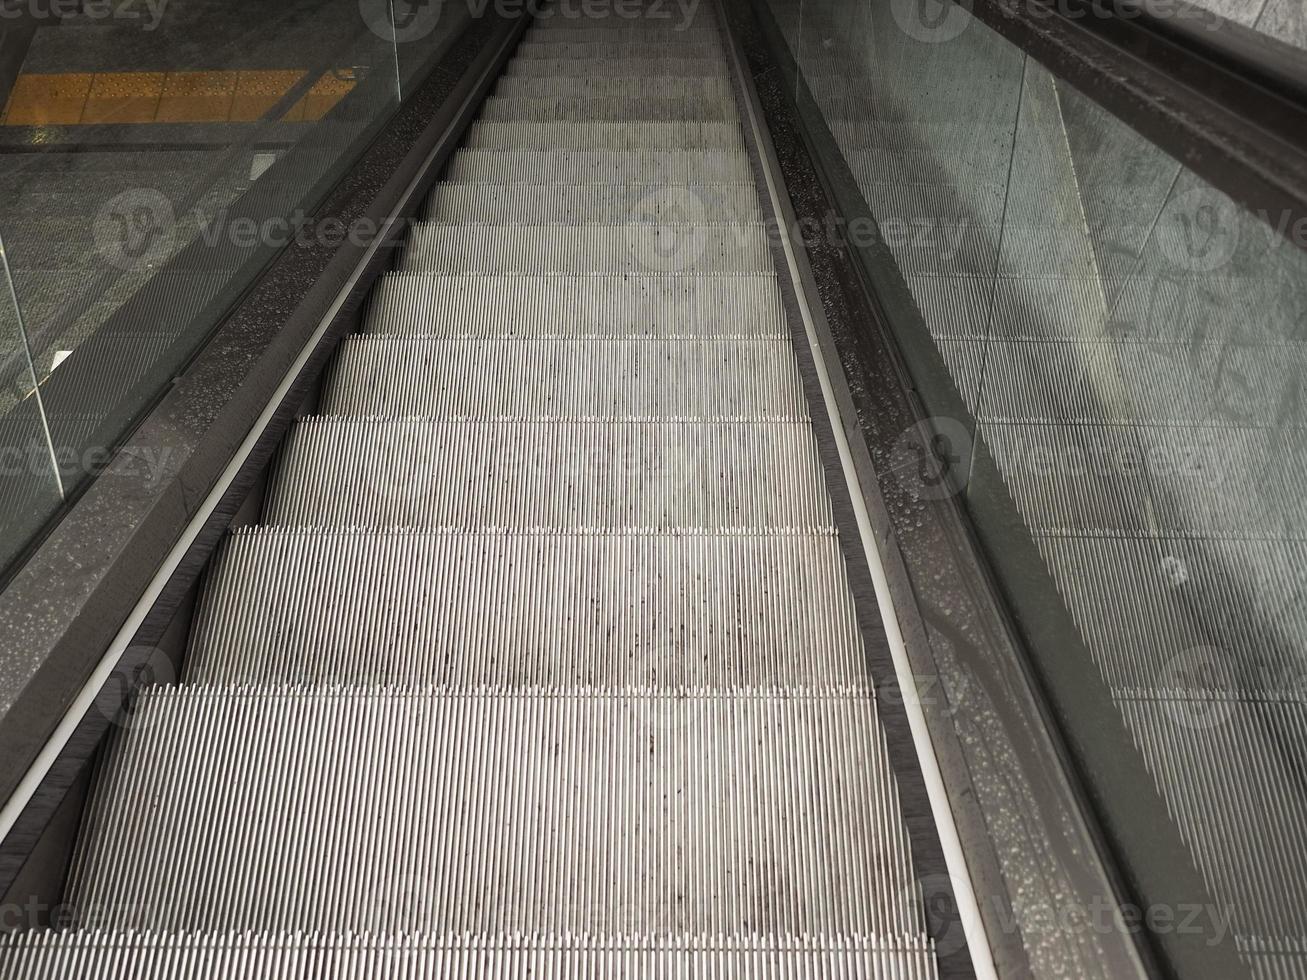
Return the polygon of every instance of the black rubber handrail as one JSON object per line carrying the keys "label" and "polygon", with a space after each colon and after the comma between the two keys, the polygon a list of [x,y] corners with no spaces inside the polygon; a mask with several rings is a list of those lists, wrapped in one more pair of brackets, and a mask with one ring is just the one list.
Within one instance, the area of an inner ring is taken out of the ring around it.
{"label": "black rubber handrail", "polygon": [[1000,33],[1277,231],[1297,230],[1287,238],[1300,249],[1307,247],[1307,175],[1307,53],[1181,0],[1166,0],[1173,15],[1159,18],[1142,0],[953,0],[985,24]]}
{"label": "black rubber handrail", "polygon": [[1307,52],[1182,0],[1174,0],[1177,16],[1162,18],[1153,14],[1143,0],[1074,0],[1079,4],[1086,4],[1109,11],[1120,20],[1136,20],[1143,29],[1208,62],[1211,66],[1243,80],[1247,85],[1261,88],[1266,93],[1300,106],[1307,106]]}

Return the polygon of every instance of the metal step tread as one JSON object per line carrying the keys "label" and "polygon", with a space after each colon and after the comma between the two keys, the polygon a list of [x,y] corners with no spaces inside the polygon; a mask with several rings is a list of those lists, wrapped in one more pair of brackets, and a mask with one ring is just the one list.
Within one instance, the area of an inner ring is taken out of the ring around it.
{"label": "metal step tread", "polygon": [[607,58],[601,61],[581,60],[570,57],[541,57],[514,59],[505,67],[505,77],[550,78],[563,78],[654,77],[720,79],[728,79],[725,62],[720,55],[688,57],[680,53],[669,54],[659,51],[652,51],[646,54]]}
{"label": "metal step tread", "polygon": [[513,225],[419,222],[412,225],[400,269],[407,272],[605,274],[629,272],[649,274],[679,274],[689,272],[732,273],[761,273],[774,269],[765,226],[759,222],[737,223],[666,223],[647,221],[569,226],[556,224]]}
{"label": "metal step tread", "polygon": [[762,935],[650,937],[644,934],[587,936],[523,935],[453,935],[437,933],[345,934],[278,932],[193,932],[95,930],[22,932],[0,940],[0,974],[25,980],[69,980],[69,969],[80,980],[268,980],[272,977],[299,980],[362,980],[486,976],[523,980],[545,976],[567,980],[609,975],[699,978],[821,978],[865,970],[870,977],[890,976],[904,980],[935,980],[937,974],[929,941],[916,934],[891,937],[852,935],[799,937]]}
{"label": "metal step tread", "polygon": [[517,185],[442,182],[434,187],[427,201],[425,217],[428,221],[450,224],[508,224],[513,225],[648,222],[698,224],[760,224],[762,217],[755,188],[751,183],[693,185],[668,183]]}
{"label": "metal step tread", "polygon": [[807,404],[790,343],[784,339],[545,339],[529,337],[487,339],[354,335],[342,343],[323,388],[320,414],[344,417],[497,419],[518,418],[700,419],[705,421],[756,418],[784,421],[808,420]]}
{"label": "metal step tread", "polygon": [[831,529],[783,532],[736,529],[671,533],[579,530],[462,531],[445,529],[365,531],[253,527],[234,531],[219,552],[201,601],[186,672],[189,680],[228,683],[424,683],[524,685],[550,683],[736,686],[753,683],[805,688],[818,684],[870,685],[839,539]]}
{"label": "metal step tread", "polygon": [[317,417],[300,420],[291,431],[271,485],[265,511],[267,525],[368,528],[408,527],[523,528],[802,528],[831,526],[833,519],[814,436],[807,422],[691,422],[370,420]]}
{"label": "metal step tread", "polygon": [[546,184],[569,183],[704,183],[752,181],[753,175],[748,155],[743,149],[701,150],[596,151],[592,150],[562,151],[460,149],[453,156],[446,175],[446,180]]}
{"label": "metal step tread", "polygon": [[556,686],[532,691],[291,687],[282,689],[196,686],[147,688],[133,712],[133,729],[114,741],[87,817],[69,889],[69,908],[95,910],[97,925],[116,928],[359,932],[581,933],[595,931],[594,917],[627,906],[652,934],[912,934],[923,929],[920,899],[874,700],[866,690],[616,691]]}
{"label": "metal step tread", "polygon": [[[592,59],[597,61],[628,58],[649,58],[666,49],[665,45],[652,38],[645,40],[621,40],[616,42],[594,41],[570,41],[560,38],[540,41],[532,40],[523,41],[514,52],[514,61],[519,62],[537,59]],[[676,57],[690,59],[710,59],[723,57],[720,42],[692,40],[686,43],[676,45]]]}
{"label": "metal step tread", "polygon": [[723,101],[733,101],[733,90],[729,79],[724,76],[711,79],[645,75],[530,77],[518,75],[508,75],[500,78],[495,89],[495,95],[502,97],[558,98],[562,97],[591,96],[706,98]]}
{"label": "metal step tread", "polygon": [[371,335],[436,335],[446,337],[711,337],[730,336],[789,337],[775,273],[715,275],[591,275],[581,276],[394,273],[382,278],[373,291],[364,328]]}
{"label": "metal step tread", "polygon": [[590,94],[547,97],[519,97],[489,96],[482,107],[479,119],[486,121],[594,121],[607,120],[632,123],[651,120],[685,121],[704,120],[732,120],[737,117],[734,101],[726,97],[637,95],[621,96]]}
{"label": "metal step tread", "polygon": [[478,120],[470,127],[464,147],[471,149],[532,151],[539,152],[566,150],[595,151],[614,151],[743,150],[742,135],[737,121],[639,121],[635,122],[531,120],[503,121]]}

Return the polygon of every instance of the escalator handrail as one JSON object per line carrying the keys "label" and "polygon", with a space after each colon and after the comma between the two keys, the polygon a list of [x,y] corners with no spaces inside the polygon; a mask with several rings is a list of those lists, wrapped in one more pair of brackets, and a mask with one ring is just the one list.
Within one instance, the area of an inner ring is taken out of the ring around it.
{"label": "escalator handrail", "polygon": [[[1148,9],[1148,0],[951,0],[1070,83],[1282,235],[1289,229],[1307,229],[1307,53],[1182,0],[1164,0],[1175,16],[1160,17]],[[1296,233],[1287,238],[1296,247],[1307,249],[1307,235]]]}
{"label": "escalator handrail", "polygon": [[1160,17],[1149,11],[1145,0],[1074,0],[1078,3],[1109,6],[1118,20],[1135,20],[1143,30],[1207,62],[1209,66],[1262,91],[1299,107],[1307,107],[1307,53],[1284,42],[1182,0],[1167,0],[1184,12],[1174,17]]}

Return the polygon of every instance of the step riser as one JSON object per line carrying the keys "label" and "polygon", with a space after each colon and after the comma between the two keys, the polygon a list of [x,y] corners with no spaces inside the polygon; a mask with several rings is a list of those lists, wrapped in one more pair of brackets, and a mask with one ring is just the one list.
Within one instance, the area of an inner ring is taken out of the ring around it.
{"label": "step riser", "polygon": [[506,66],[506,76],[512,78],[523,77],[544,80],[563,77],[582,79],[644,77],[658,76],[674,79],[702,79],[724,81],[729,78],[720,58],[650,57],[610,58],[600,62],[585,62],[570,58],[546,58],[516,59]]}
{"label": "step riser", "polygon": [[709,80],[700,79],[652,78],[641,76],[551,78],[547,79],[511,76],[500,79],[496,87],[496,96],[506,98],[576,98],[580,97],[623,98],[660,98],[699,99],[729,103],[733,98],[731,86],[725,78]]}
{"label": "step riser", "polygon": [[507,688],[561,682],[594,685],[706,686],[868,684],[838,540],[830,535],[634,535],[298,532],[269,529],[233,535],[221,554],[204,597],[188,668],[190,681],[232,682],[492,684]]}
{"label": "step riser", "polygon": [[[647,42],[636,41],[615,43],[550,41],[546,42],[524,41],[515,52],[515,61],[528,61],[534,59],[559,60],[573,60],[638,59],[654,57],[664,46],[651,41]],[[680,58],[689,60],[716,59],[721,57],[721,48],[717,43],[696,42],[691,40],[676,46],[676,55]]]}
{"label": "step riser", "polygon": [[514,224],[519,225],[542,224],[622,223],[631,221],[676,222],[699,222],[740,224],[761,223],[762,215],[753,185],[679,185],[557,185],[546,188],[510,187],[502,184],[438,184],[428,201],[427,220],[448,223]]}
{"label": "step riser", "polygon": [[716,980],[726,976],[750,980],[813,980],[842,975],[854,956],[869,976],[913,980],[937,980],[929,944],[914,935],[887,940],[860,936],[815,937],[807,940],[750,936],[658,943],[638,934],[621,941],[601,940],[590,946],[578,938],[541,935],[498,939],[433,936],[372,937],[296,936],[264,933],[247,936],[204,934],[181,937],[120,933],[50,933],[0,946],[0,975],[27,980],[70,980],[70,967],[78,980],[273,980],[428,980],[439,977],[496,977],[505,980],[592,980],[596,977],[678,978]]}
{"label": "step riser", "polygon": [[613,529],[630,528],[826,528],[833,522],[809,425],[741,423],[387,422],[309,419],[299,423],[290,435],[265,514],[265,524],[287,526],[383,529],[397,527]]}
{"label": "step riser", "polygon": [[112,747],[112,778],[99,788],[70,900],[71,908],[94,909],[102,927],[167,929],[570,934],[612,931],[612,918],[629,916],[645,934],[903,934],[921,928],[916,890],[872,699],[841,694],[733,698],[545,693],[515,697],[365,692],[254,694],[196,689],[147,693],[135,713],[136,728]]}
{"label": "step riser", "polygon": [[[763,272],[774,268],[763,229],[757,225],[662,225],[648,223],[617,225],[584,225],[573,228],[545,225],[502,227],[478,225],[417,225],[412,230],[400,269],[405,272],[496,274],[508,273],[609,274],[632,273],[650,275],[704,272],[713,274]],[[683,204],[688,209],[697,203],[688,193]]]}
{"label": "step riser", "polygon": [[665,151],[598,152],[498,151],[461,149],[455,154],[448,171],[446,180],[542,184],[575,183],[632,184],[650,183],[697,184],[753,181],[748,156],[739,151]]}
{"label": "step riser", "polygon": [[383,278],[374,291],[366,323],[369,334],[456,337],[706,337],[747,336],[782,338],[788,335],[774,275],[715,277],[666,276],[652,277],[433,276],[396,274]]}
{"label": "step riser", "polygon": [[439,340],[420,338],[352,337],[345,341],[324,387],[321,413],[337,417],[494,419],[498,418],[717,419],[765,418],[777,421],[806,421],[807,407],[790,345],[784,341],[512,340]]}
{"label": "step riser", "polygon": [[575,121],[582,122],[609,121],[635,124],[650,120],[674,121],[717,120],[732,120],[736,118],[734,105],[723,100],[664,97],[660,96],[638,97],[571,96],[554,98],[515,98],[493,97],[487,100],[479,118],[489,122],[536,121]]}
{"label": "step riser", "polygon": [[546,152],[563,150],[598,151],[632,150],[643,151],[738,151],[743,146],[737,123],[731,122],[704,122],[692,123],[674,122],[629,124],[613,123],[565,123],[529,121],[525,122],[478,122],[470,129],[466,145],[468,149]]}

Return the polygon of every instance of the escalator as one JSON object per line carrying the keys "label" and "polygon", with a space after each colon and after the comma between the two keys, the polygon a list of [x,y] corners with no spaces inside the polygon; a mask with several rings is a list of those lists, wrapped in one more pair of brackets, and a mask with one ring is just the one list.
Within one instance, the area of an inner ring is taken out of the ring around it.
{"label": "escalator", "polygon": [[21,932],[0,950],[0,975],[28,980],[73,978],[685,975],[938,977],[902,802],[923,807],[917,776],[891,765],[871,674],[837,518],[796,343],[804,334],[784,302],[737,90],[714,9],[701,8],[685,26],[646,16],[608,21],[542,16],[529,29],[410,232],[396,269],[377,282],[359,331],[340,344],[315,405],[291,426],[257,520],[232,529],[204,580],[180,682],[147,688],[100,760],[67,886],[72,928]]}
{"label": "escalator", "polygon": [[553,0],[525,9],[383,0],[294,0],[272,15],[255,0],[175,0],[146,37],[87,15],[0,34],[0,278],[0,843],[0,978],[79,980],[645,976],[1307,979],[1307,561],[1307,35],[1273,3],[1247,28],[1180,1],[1174,17],[1120,0],[713,0]]}

